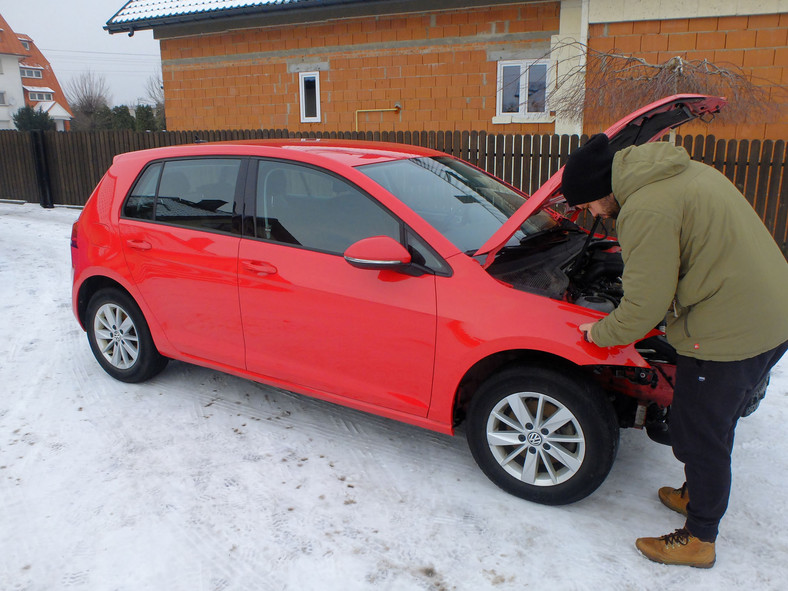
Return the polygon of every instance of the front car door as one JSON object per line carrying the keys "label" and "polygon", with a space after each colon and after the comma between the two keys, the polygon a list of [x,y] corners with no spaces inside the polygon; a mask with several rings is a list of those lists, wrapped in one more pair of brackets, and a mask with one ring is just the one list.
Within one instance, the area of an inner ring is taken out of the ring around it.
{"label": "front car door", "polygon": [[402,242],[405,230],[400,221],[357,187],[330,172],[303,164],[277,160],[261,160],[250,163],[255,180],[255,236],[241,240],[239,259],[239,286],[248,371],[265,377],[368,405],[426,417],[430,399],[435,345],[436,315],[435,275],[411,276],[391,271],[364,270],[352,266],[343,259],[343,250],[361,238],[384,235]]}

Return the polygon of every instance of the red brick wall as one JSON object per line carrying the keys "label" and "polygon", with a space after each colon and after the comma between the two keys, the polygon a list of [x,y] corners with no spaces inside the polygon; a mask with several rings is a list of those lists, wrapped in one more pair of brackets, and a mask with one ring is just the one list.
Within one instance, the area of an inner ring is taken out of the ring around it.
{"label": "red brick wall", "polygon": [[[788,13],[767,15],[642,21],[591,25],[589,32],[589,47],[604,52],[615,50],[622,53],[631,53],[653,64],[661,64],[678,55],[688,60],[707,60],[721,67],[735,66],[759,85],[766,86],[774,109],[759,117],[720,118],[707,125],[698,123],[691,126],[682,127],[681,133],[709,133],[720,137],[748,139],[788,139],[788,94],[775,86],[788,84]],[[607,122],[598,121],[593,113],[587,113],[585,133],[594,133],[604,128]]]}
{"label": "red brick wall", "polygon": [[[307,26],[268,27],[217,34],[161,40],[168,129],[285,128],[294,131],[353,131],[356,110],[392,108],[396,102],[403,107],[399,113],[359,114],[359,131],[406,130],[485,130],[496,133],[553,133],[553,124],[523,124],[495,125],[497,62],[488,60],[487,50],[496,46],[511,49],[547,46],[559,27],[560,2],[546,2],[398,16],[345,19]],[[298,73],[288,73],[287,62],[294,60],[294,55],[281,56],[281,52],[301,53],[306,61],[328,61],[329,69],[320,73],[322,123],[300,123]],[[512,35],[533,33],[526,39],[512,40]]]}

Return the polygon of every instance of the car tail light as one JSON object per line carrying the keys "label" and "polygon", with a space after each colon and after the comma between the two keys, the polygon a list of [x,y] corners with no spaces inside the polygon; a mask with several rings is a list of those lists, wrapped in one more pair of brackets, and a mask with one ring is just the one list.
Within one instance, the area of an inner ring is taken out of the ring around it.
{"label": "car tail light", "polygon": [[71,239],[71,247],[74,248],[78,248],[77,238],[79,221],[75,221],[72,226]]}

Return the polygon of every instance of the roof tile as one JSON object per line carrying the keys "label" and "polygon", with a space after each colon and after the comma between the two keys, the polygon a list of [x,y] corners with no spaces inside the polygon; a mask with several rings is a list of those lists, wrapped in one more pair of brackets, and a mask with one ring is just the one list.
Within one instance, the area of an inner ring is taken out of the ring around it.
{"label": "roof tile", "polygon": [[264,7],[268,5],[276,5],[309,2],[315,3],[315,0],[130,0],[109,20],[107,24],[131,23],[146,20],[226,10],[230,9],[250,7]]}

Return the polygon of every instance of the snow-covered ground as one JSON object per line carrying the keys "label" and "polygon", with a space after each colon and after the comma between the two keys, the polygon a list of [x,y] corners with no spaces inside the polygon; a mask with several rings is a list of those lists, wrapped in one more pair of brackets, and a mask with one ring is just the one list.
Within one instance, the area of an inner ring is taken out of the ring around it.
{"label": "snow-covered ground", "polygon": [[657,487],[682,483],[682,470],[669,449],[632,430],[623,432],[618,458],[608,479],[592,497],[570,506],[553,508],[522,501],[495,488],[474,464],[462,432],[452,438],[174,361],[153,381],[133,386],[114,381],[99,368],[71,311],[69,235],[77,210],[0,203],[0,590],[164,590],[171,591],[344,590],[675,589],[784,589],[788,574],[788,359],[777,366],[767,398],[757,413],[740,422],[734,456],[734,489],[717,547],[717,565],[710,571],[657,565],[641,557],[632,544],[639,535],[661,535],[681,526],[684,520],[658,503]]}

